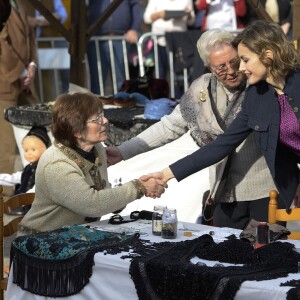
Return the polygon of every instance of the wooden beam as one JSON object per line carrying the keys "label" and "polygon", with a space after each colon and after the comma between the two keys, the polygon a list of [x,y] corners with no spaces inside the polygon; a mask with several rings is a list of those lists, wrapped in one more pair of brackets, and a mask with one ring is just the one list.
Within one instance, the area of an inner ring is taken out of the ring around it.
{"label": "wooden beam", "polygon": [[297,49],[299,49],[300,43],[300,22],[298,21],[300,13],[300,0],[294,0],[293,3],[293,40]]}
{"label": "wooden beam", "polygon": [[271,17],[269,15],[265,10],[265,8],[264,8],[259,0],[247,0],[247,1],[256,13],[259,18],[260,19],[265,20],[272,21]]}
{"label": "wooden beam", "polygon": [[115,10],[120,4],[123,0],[114,0],[111,3],[94,23],[89,26],[87,33],[87,41],[94,35],[97,30],[109,17]]}
{"label": "wooden beam", "polygon": [[39,11],[47,20],[47,21],[56,28],[69,43],[71,39],[71,35],[69,31],[53,16],[52,12],[51,12],[38,0],[27,0],[33,7],[35,9]]}
{"label": "wooden beam", "polygon": [[86,15],[86,6],[85,1],[79,0],[72,0],[71,7],[71,34],[70,53],[71,59],[70,82],[78,85],[84,87],[85,85],[85,62],[84,62],[87,44],[86,33],[87,28]]}
{"label": "wooden beam", "polygon": [[68,31],[53,15],[39,0],[27,0],[30,4],[42,14],[49,22],[52,25],[56,28],[69,43],[70,63],[70,82],[78,85],[84,87],[86,75],[85,72],[85,56],[87,44],[89,40],[100,26],[106,21],[123,0],[114,0],[91,26],[87,29],[86,10],[87,12],[85,0],[72,0],[71,5],[71,26]]}

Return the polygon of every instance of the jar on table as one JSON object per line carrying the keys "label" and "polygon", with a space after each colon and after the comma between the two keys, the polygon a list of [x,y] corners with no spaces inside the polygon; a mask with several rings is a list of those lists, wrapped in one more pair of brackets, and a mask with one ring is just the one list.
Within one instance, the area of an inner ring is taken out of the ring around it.
{"label": "jar on table", "polygon": [[155,205],[154,208],[152,216],[152,231],[153,235],[161,236],[162,224],[162,217],[163,211],[166,207],[167,206],[163,206]]}
{"label": "jar on table", "polygon": [[177,214],[176,209],[170,208],[165,208],[163,212],[162,219],[162,231],[161,236],[162,234],[162,238],[169,239],[175,239],[177,236]]}
{"label": "jar on table", "polygon": [[268,222],[260,222],[258,225],[256,233],[256,247],[258,248],[267,244],[269,244],[270,240],[270,232],[269,227],[267,223]]}

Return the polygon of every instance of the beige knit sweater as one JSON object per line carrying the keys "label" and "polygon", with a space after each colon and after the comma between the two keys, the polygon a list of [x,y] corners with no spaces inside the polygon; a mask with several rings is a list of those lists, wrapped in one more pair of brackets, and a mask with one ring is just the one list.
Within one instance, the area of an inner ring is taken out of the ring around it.
{"label": "beige knit sweater", "polygon": [[44,231],[53,230],[65,225],[83,224],[87,222],[85,217],[98,217],[117,210],[125,206],[132,201],[141,197],[143,194],[136,189],[132,181],[115,188],[111,188],[108,181],[106,157],[104,148],[100,143],[95,146],[96,153],[99,163],[96,169],[100,171],[101,182],[103,189],[98,191],[92,187],[94,183],[92,176],[95,165],[84,159],[70,148],[69,154],[61,151],[55,144],[46,150],[40,159],[36,173],[36,177],[35,198],[31,208],[20,224],[19,228],[18,235],[22,235],[30,233],[24,229],[29,229],[33,231]]}

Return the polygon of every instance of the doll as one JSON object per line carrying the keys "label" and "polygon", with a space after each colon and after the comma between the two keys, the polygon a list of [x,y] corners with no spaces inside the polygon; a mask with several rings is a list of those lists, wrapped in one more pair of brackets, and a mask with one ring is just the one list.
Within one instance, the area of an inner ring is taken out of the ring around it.
{"label": "doll", "polygon": [[0,174],[0,184],[6,186],[15,186],[15,190],[14,195],[29,192],[27,191],[34,192],[35,178],[35,173],[39,159],[45,150],[49,147],[51,143],[45,127],[39,126],[33,126],[28,133],[24,138],[22,142],[22,146],[24,151],[24,157],[28,162],[28,163],[23,170],[12,174]]}

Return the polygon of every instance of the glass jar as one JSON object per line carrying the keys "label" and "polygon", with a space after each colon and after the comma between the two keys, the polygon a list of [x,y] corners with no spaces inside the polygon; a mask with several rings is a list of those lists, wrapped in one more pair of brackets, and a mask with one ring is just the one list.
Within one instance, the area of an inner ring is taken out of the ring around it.
{"label": "glass jar", "polygon": [[269,227],[267,223],[268,222],[260,222],[257,228],[256,235],[256,244],[259,245],[265,245],[269,243],[270,241],[270,232]]}
{"label": "glass jar", "polygon": [[162,224],[162,217],[163,211],[166,207],[167,206],[163,206],[155,205],[154,208],[152,216],[152,231],[153,235],[161,236]]}
{"label": "glass jar", "polygon": [[176,209],[170,208],[165,208],[163,212],[162,221],[162,234],[161,232],[162,238],[169,239],[175,239],[177,236],[177,214]]}

